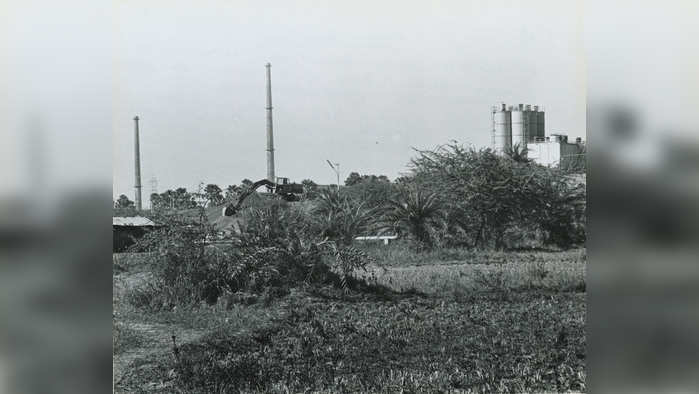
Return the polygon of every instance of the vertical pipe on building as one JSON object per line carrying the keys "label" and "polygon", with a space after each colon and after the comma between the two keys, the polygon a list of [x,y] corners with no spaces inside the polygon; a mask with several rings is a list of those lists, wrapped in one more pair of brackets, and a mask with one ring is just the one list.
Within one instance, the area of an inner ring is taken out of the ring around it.
{"label": "vertical pipe on building", "polygon": [[135,165],[135,200],[136,210],[140,211],[142,209],[141,188],[140,161],[139,131],[139,117],[135,115],[134,120],[134,143]]}
{"label": "vertical pipe on building", "polygon": [[272,104],[271,79],[271,63],[266,63],[266,83],[267,103],[266,107],[267,123],[267,179],[271,182],[276,182],[275,178],[274,163],[274,154],[273,131]]}

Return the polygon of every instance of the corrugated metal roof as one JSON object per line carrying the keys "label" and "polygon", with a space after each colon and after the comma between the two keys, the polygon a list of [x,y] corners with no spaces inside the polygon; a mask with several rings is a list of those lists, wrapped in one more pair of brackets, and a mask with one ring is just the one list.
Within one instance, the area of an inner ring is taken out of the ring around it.
{"label": "corrugated metal roof", "polygon": [[132,217],[113,217],[113,226],[153,226],[157,225],[154,222],[147,218],[139,216]]}

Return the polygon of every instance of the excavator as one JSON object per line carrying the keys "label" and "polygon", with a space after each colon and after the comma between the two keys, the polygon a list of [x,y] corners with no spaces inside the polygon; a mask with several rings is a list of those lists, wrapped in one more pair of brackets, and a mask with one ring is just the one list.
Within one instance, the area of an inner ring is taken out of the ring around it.
{"label": "excavator", "polygon": [[262,179],[252,184],[241,193],[236,203],[234,204],[230,204],[223,208],[222,216],[233,216],[241,210],[243,202],[255,191],[262,186],[266,186],[269,193],[281,197],[283,200],[292,202],[295,201],[299,201],[301,195],[304,191],[302,184],[294,183],[290,183],[288,178],[281,177],[277,177],[275,183],[267,179]]}

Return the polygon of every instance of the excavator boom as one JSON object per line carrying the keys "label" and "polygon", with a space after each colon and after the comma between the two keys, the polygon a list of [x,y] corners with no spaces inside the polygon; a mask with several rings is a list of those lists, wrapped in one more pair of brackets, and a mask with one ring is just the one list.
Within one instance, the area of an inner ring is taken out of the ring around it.
{"label": "excavator boom", "polygon": [[277,194],[281,195],[286,201],[298,201],[298,196],[295,194],[299,194],[303,193],[303,186],[299,184],[287,183],[280,184],[272,182],[267,179],[261,179],[251,185],[242,192],[237,200],[236,204],[230,204],[223,209],[223,216],[232,216],[239,212],[242,207],[243,202],[255,191],[262,186],[267,186]]}

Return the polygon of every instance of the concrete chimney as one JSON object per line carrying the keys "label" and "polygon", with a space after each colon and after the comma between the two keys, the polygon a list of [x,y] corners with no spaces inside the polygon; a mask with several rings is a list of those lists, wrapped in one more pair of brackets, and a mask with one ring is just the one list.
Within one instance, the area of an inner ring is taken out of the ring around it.
{"label": "concrete chimney", "polygon": [[135,115],[134,120],[134,141],[135,175],[135,200],[136,210],[140,211],[142,208],[141,187],[140,164],[140,158],[139,135],[139,117]]}
{"label": "concrete chimney", "polygon": [[272,104],[271,79],[271,63],[266,63],[266,78],[267,100],[266,110],[267,120],[267,179],[271,182],[275,182],[274,154],[273,131]]}

